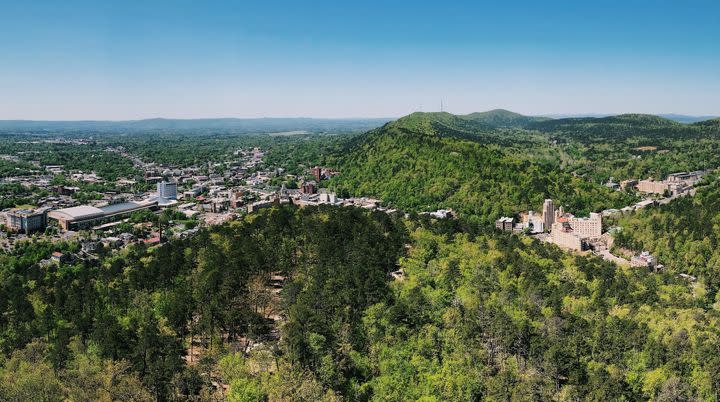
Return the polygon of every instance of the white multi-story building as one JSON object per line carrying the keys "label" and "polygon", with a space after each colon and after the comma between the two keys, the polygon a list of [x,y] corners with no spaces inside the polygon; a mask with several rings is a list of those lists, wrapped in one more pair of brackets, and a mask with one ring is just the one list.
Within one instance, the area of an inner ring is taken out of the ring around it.
{"label": "white multi-story building", "polygon": [[542,217],[536,214],[532,211],[529,211],[528,215],[527,215],[523,225],[524,229],[528,229],[532,233],[541,233],[545,231],[545,219],[546,217],[544,213]]}
{"label": "white multi-story building", "polygon": [[568,222],[574,233],[575,233],[582,238],[598,238],[602,236],[602,216],[598,213],[591,213],[589,218],[569,218]]}
{"label": "white multi-story building", "polygon": [[591,213],[589,218],[577,218],[573,216],[568,217],[562,216],[558,216],[551,230],[551,237],[554,243],[562,247],[577,250],[585,250],[589,239],[600,238],[602,235],[602,216],[598,213]]}
{"label": "white multi-story building", "polygon": [[337,198],[335,192],[321,191],[319,194],[319,203],[330,204],[334,204],[337,202]]}
{"label": "white multi-story building", "polygon": [[168,182],[162,181],[157,183],[157,187],[158,197],[164,199],[173,200],[177,200],[177,182]]}

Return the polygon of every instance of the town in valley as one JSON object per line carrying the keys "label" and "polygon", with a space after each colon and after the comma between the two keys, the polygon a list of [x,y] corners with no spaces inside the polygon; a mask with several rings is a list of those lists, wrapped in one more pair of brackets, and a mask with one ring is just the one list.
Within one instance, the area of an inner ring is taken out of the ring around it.
{"label": "town in valley", "polygon": [[379,402],[619,401],[678,402],[720,401],[720,0],[563,2],[458,0],[453,2],[367,1],[29,1],[0,2],[0,402],[132,401],[137,402]]}

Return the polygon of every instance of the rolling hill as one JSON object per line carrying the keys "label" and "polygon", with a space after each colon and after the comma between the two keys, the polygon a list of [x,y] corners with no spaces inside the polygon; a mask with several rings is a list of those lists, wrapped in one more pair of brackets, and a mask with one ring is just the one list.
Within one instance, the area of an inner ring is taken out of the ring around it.
{"label": "rolling hill", "polygon": [[543,131],[556,131],[586,129],[596,127],[603,127],[619,129],[625,129],[629,127],[682,127],[682,124],[672,120],[658,116],[643,114],[622,114],[622,115],[599,117],[586,117],[557,119],[541,121],[530,124],[526,127]]}
{"label": "rolling hill", "polygon": [[707,127],[720,127],[720,118],[713,118],[715,119],[711,119],[693,123],[694,126]]}
{"label": "rolling hill", "polygon": [[658,116],[673,120],[682,123],[690,124],[700,122],[717,118],[717,116],[698,116],[690,115],[674,114],[659,114]]}
{"label": "rolling hill", "polygon": [[493,127],[518,128],[528,127],[532,124],[540,122],[552,120],[553,119],[547,117],[527,116],[506,110],[502,109],[496,109],[488,111],[472,113],[467,115],[461,116],[462,118]]}
{"label": "rolling hill", "polygon": [[601,143],[611,141],[624,141],[633,138],[645,143],[641,145],[662,145],[662,143],[670,140],[712,138],[719,138],[720,132],[713,129],[712,121],[690,124],[684,124],[660,116],[641,114],[625,114],[621,115],[596,118],[591,117],[558,119],[534,123],[526,128],[549,134],[555,139],[564,140],[572,139],[585,143]]}
{"label": "rolling hill", "polygon": [[[490,223],[499,216],[530,209],[539,209],[545,198],[553,198],[580,214],[612,207],[621,207],[633,199],[626,193],[614,192],[598,184],[589,183],[562,170],[556,157],[543,157],[542,150],[527,151],[528,147],[498,143],[497,138],[504,139],[501,134],[485,132],[488,125],[446,113],[414,113],[356,138],[347,149],[340,168],[342,174],[330,183],[341,195],[372,195],[408,211],[428,211],[440,208],[451,208],[482,223]],[[521,132],[510,131],[507,135],[525,135]]]}

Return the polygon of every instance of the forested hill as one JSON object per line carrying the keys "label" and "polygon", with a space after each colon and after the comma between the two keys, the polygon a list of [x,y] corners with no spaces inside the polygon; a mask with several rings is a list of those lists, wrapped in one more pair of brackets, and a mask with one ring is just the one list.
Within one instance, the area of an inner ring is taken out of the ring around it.
{"label": "forested hill", "polygon": [[556,119],[537,122],[529,126],[530,128],[537,129],[544,131],[552,131],[569,127],[575,127],[585,125],[614,126],[649,127],[682,126],[682,124],[672,120],[654,115],[642,114],[624,114],[620,115],[603,117],[583,117]]}
{"label": "forested hill", "polygon": [[716,130],[717,124],[712,124],[713,120],[690,124],[684,124],[658,116],[642,114],[626,114],[622,115],[597,118],[590,117],[584,118],[570,118],[550,120],[531,124],[526,128],[546,133],[551,133],[560,138],[572,138],[594,142],[640,136],[656,138],[673,138],[678,139],[716,137],[720,137],[720,131]]}
{"label": "forested hill", "polygon": [[705,126],[716,127],[720,127],[720,118],[713,118],[715,119],[711,119],[694,123],[693,125],[696,126]]}
{"label": "forested hill", "polygon": [[495,127],[527,127],[534,123],[535,123],[553,120],[547,117],[531,116],[527,116],[506,110],[502,109],[494,109],[494,110],[483,112],[477,112],[462,116],[463,118]]}
{"label": "forested hill", "polygon": [[544,198],[552,198],[580,214],[612,207],[621,207],[634,200],[630,194],[611,191],[601,185],[588,182],[562,170],[559,160],[549,147],[547,138],[532,132],[515,129],[494,129],[484,124],[447,113],[414,113],[357,138],[347,149],[340,166],[342,174],[331,183],[342,195],[372,195],[408,211],[425,211],[448,207],[486,224],[502,215],[530,209],[539,210]]}
{"label": "forested hill", "polygon": [[577,174],[598,182],[605,182],[612,177],[617,181],[628,179],[640,179],[650,177],[663,177],[672,172],[712,169],[720,167],[720,126],[716,119],[692,124],[683,124],[657,116],[632,114],[599,118],[578,118],[554,120],[532,124],[528,129],[545,136],[561,150],[569,164],[568,169]]}
{"label": "forested hill", "polygon": [[444,112],[416,112],[409,115],[388,123],[377,131],[382,133],[389,129],[396,129],[413,133],[417,135],[469,137],[473,137],[484,131],[491,131],[493,126],[480,120],[470,119]]}
{"label": "forested hill", "polygon": [[654,115],[628,114],[598,118],[573,118],[549,120],[524,116],[502,110],[458,116],[447,113],[413,113],[353,139],[339,156],[341,175],[330,184],[345,195],[373,195],[404,209],[422,211],[449,207],[487,223],[500,215],[528,209],[537,210],[546,196],[553,198],[580,214],[612,207],[625,207],[632,197],[626,193],[610,191],[600,184],[609,180],[640,179],[650,177],[664,177],[671,172],[711,169],[720,167],[720,120],[715,119],[693,124],[685,124]]}
{"label": "forested hill", "polygon": [[648,250],[664,264],[667,270],[675,274],[686,273],[702,278],[707,291],[713,295],[720,291],[720,247],[720,178],[712,174],[698,189],[695,197],[681,197],[668,204],[645,209],[634,214],[624,215],[615,223],[623,229],[616,235],[615,245],[633,250]]}
{"label": "forested hill", "polygon": [[[553,120],[546,117],[527,116],[506,110],[502,109],[496,109],[484,112],[477,112],[464,115],[454,115],[447,112],[416,112],[390,123],[396,125],[410,128],[414,128],[422,125],[429,126],[440,126],[447,130],[453,131],[459,129],[465,131],[490,130],[500,128],[525,128],[533,124]],[[435,133],[442,134],[443,130],[437,131],[436,129]]]}

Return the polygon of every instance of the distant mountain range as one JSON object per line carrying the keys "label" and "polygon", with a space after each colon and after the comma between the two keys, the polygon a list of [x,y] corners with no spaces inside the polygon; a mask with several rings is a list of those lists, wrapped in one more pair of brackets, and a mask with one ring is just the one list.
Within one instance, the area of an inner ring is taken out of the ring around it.
{"label": "distant mountain range", "polygon": [[719,116],[692,116],[688,115],[670,114],[660,114],[659,116],[669,119],[677,121],[683,123],[695,123],[715,119]]}
{"label": "distant mountain range", "polygon": [[173,119],[155,118],[153,119],[118,121],[45,121],[23,120],[0,120],[0,130],[54,131],[58,130],[69,131],[118,131],[215,130],[232,131],[246,133],[264,133],[303,130],[314,132],[343,131],[366,131],[384,124],[393,119],[387,118],[327,119],[307,118],[247,118]]}
{"label": "distant mountain range", "polygon": [[[111,121],[94,120],[74,121],[10,120],[0,120],[0,130],[27,131],[149,131],[214,130],[230,131],[240,133],[267,133],[302,130],[312,132],[347,131],[367,131],[396,119],[392,118],[359,118],[337,119],[307,118],[219,118],[197,119],[176,119],[154,118],[139,120]],[[610,118],[615,116],[601,114],[569,115],[528,116],[502,109],[472,113],[465,115],[452,115],[445,112],[429,113],[437,116],[439,121],[446,119],[455,120],[453,126],[463,126],[457,119],[471,122],[475,127],[482,126],[489,128],[529,128],[536,124],[549,121],[599,119]],[[622,116],[646,116],[644,123],[654,118],[688,124],[709,121],[718,118],[714,116],[694,116],[674,114],[649,115],[627,114]]]}
{"label": "distant mountain range", "polygon": [[[689,124],[713,119],[718,118],[718,116],[699,116],[676,114],[657,114],[657,116],[676,121],[677,122]],[[609,117],[614,115],[612,114],[595,114],[591,113],[589,114],[560,114],[544,115],[544,117],[556,119],[573,118],[587,118],[589,117],[596,118]]]}

